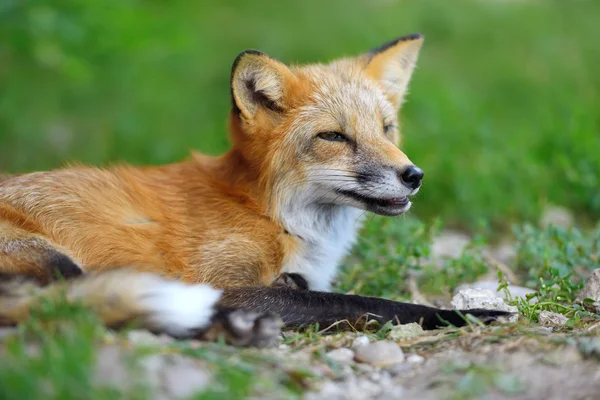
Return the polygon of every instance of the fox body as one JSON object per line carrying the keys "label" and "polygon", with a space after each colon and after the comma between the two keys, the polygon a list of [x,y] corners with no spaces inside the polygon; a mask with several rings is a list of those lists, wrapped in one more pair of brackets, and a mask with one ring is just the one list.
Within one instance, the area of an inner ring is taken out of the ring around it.
{"label": "fox body", "polygon": [[[112,280],[122,288],[138,287],[142,296],[180,296],[181,288],[197,293],[172,302],[171,312],[182,314],[181,308],[198,307],[205,296],[208,310],[218,304],[278,312],[286,322],[311,322],[310,316],[302,320],[289,296],[326,296],[311,291],[328,291],[339,263],[354,242],[362,215],[367,211],[385,215],[400,215],[412,206],[408,198],[419,190],[423,174],[399,148],[398,113],[423,40],[419,34],[402,37],[370,53],[325,64],[290,67],[258,51],[245,51],[236,58],[231,73],[232,110],[229,121],[232,148],[219,158],[196,154],[184,162],[158,167],[115,166],[105,169],[77,166],[59,170],[0,178],[0,273],[30,276],[47,283],[57,271],[63,275],[80,274],[102,282],[104,301]],[[358,309],[353,309],[350,316],[329,315],[332,321],[380,308],[356,298]],[[301,289],[280,288],[282,282],[302,282]],[[378,310],[385,318],[397,318],[401,311],[387,311]],[[419,311],[406,318],[416,320],[429,312]],[[81,281],[71,289],[81,295],[84,285]],[[135,314],[153,314],[154,304]],[[137,286],[141,275],[153,284]],[[189,322],[195,329],[208,323]],[[344,297],[340,307],[345,308],[350,297]],[[135,272],[121,272],[124,266]],[[159,310],[161,316],[170,310]]]}

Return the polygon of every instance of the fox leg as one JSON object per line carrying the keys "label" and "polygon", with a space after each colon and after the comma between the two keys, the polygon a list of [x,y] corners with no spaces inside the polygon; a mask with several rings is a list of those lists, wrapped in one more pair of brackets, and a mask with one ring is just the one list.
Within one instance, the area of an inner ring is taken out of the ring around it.
{"label": "fox leg", "polygon": [[0,273],[4,275],[9,275],[26,276],[37,280],[41,283],[47,283],[53,280],[62,278],[69,279],[76,277],[82,274],[82,270],[69,257],[53,248],[50,244],[41,239],[37,238],[20,239],[19,241],[10,240],[0,237]]}
{"label": "fox leg", "polygon": [[274,287],[287,288],[301,290],[309,290],[308,283],[305,278],[301,275],[296,273],[287,273],[283,272],[274,281],[271,286]]}
{"label": "fox leg", "polygon": [[456,326],[462,326],[467,323],[461,314],[470,314],[480,319],[484,322],[489,322],[510,314],[503,311],[472,309],[459,311],[438,309],[421,305],[397,302],[378,298],[303,290],[298,290],[285,287],[245,287],[225,289],[220,304],[227,306],[245,308],[265,312],[273,312],[279,314],[287,327],[297,327],[304,324],[319,323],[321,327],[344,322],[359,330],[365,327],[366,322],[374,320],[382,324],[391,321],[404,324],[415,322],[421,324],[424,329],[432,329],[450,324]]}
{"label": "fox leg", "polygon": [[0,273],[26,276],[37,279],[43,284],[60,277],[67,279],[81,275],[82,272],[78,265],[57,246],[52,243],[41,234],[32,229],[31,224],[15,222],[2,217],[6,215],[1,212],[7,210],[0,207]]}

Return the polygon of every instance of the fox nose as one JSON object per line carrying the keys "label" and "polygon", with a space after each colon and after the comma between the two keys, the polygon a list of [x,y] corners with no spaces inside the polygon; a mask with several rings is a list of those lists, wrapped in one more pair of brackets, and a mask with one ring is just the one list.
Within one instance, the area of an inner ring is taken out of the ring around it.
{"label": "fox nose", "polygon": [[410,165],[403,171],[400,177],[401,181],[408,187],[413,189],[417,189],[421,184],[424,174],[422,170],[414,165]]}

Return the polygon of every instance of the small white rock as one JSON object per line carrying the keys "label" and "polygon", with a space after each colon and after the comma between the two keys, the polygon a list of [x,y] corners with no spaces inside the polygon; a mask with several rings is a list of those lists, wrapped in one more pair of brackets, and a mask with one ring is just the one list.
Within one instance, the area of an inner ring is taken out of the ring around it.
{"label": "small white rock", "polygon": [[515,322],[518,318],[517,307],[508,305],[501,299],[495,296],[492,291],[485,289],[466,289],[458,292],[452,299],[452,306],[457,309],[466,310],[479,308],[479,309],[507,311],[515,313],[508,318],[509,322]]}
{"label": "small white rock", "polygon": [[363,346],[359,346],[356,350],[355,357],[355,361],[382,367],[393,365],[404,361],[404,355],[402,350],[395,342],[389,341],[379,341]]}
{"label": "small white rock", "polygon": [[408,324],[403,324],[394,326],[388,333],[387,337],[392,340],[399,341],[407,339],[421,335],[424,331],[420,325],[416,323],[412,323]]}
{"label": "small white rock", "polygon": [[351,346],[352,348],[356,348],[360,346],[368,345],[370,342],[369,338],[368,337],[364,335],[360,335],[354,339]]}
{"label": "small white rock", "polygon": [[584,287],[576,298],[580,302],[587,298],[594,300],[594,303],[583,303],[585,307],[594,312],[600,313],[600,268],[593,270],[592,272],[586,281]]}
{"label": "small white rock", "polygon": [[547,311],[541,311],[539,317],[539,323],[544,326],[563,326],[567,323],[568,319],[567,317],[561,314],[556,313]]}
{"label": "small white rock", "polygon": [[417,354],[410,354],[406,359],[407,362],[413,364],[420,364],[424,362],[425,360],[425,358]]}
{"label": "small white rock", "polygon": [[352,362],[354,358],[354,352],[347,348],[340,348],[332,350],[325,354],[337,363],[342,364],[347,364]]}

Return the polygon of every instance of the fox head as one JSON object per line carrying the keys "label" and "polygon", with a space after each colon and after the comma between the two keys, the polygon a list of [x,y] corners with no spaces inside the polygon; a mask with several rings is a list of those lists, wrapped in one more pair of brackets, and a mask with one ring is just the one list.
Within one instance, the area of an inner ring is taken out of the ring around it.
{"label": "fox head", "polygon": [[275,210],[293,201],[309,202],[313,204],[350,206],[384,215],[398,215],[408,210],[411,204],[407,197],[419,191],[423,174],[398,147],[400,139],[398,114],[423,41],[422,35],[415,34],[400,38],[360,56],[340,59],[330,63],[290,67],[258,51],[250,50],[241,53],[234,62],[231,77],[232,111],[230,126],[234,148],[256,172],[266,187],[268,207]]}

